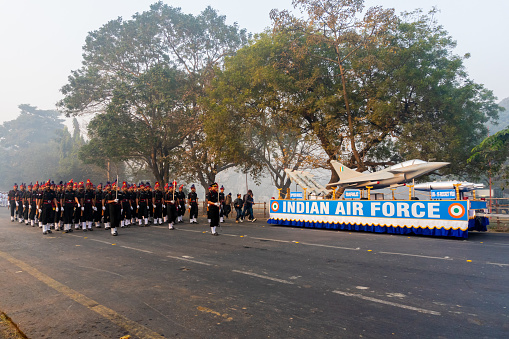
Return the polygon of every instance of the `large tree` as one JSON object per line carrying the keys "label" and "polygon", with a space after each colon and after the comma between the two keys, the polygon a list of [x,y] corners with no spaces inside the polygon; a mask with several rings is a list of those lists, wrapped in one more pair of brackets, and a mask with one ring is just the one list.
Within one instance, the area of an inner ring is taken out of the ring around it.
{"label": "large tree", "polygon": [[[224,16],[220,16],[210,6],[197,16],[182,13],[180,9],[159,2],[151,6],[149,11],[134,15],[132,20],[125,21],[121,19],[111,21],[98,30],[90,33],[83,48],[83,68],[72,73],[62,91],[65,97],[59,104],[68,115],[92,113],[99,114],[89,130],[92,137],[91,143],[104,146],[98,149],[89,148],[88,159],[96,157],[98,161],[110,159],[130,159],[144,162],[158,181],[168,182],[170,172],[177,172],[182,158],[175,154],[187,154],[201,142],[194,137],[202,133],[200,116],[204,114],[198,104],[198,98],[213,77],[215,68],[221,64],[224,57],[232,53],[247,40],[247,34],[235,25],[226,25]],[[192,161],[193,157],[187,157],[185,161]]]}
{"label": "large tree", "polygon": [[[449,172],[466,173],[468,169],[466,162],[470,149],[480,141],[487,131],[483,124],[490,118],[496,118],[498,109],[491,92],[470,80],[464,69],[463,59],[451,53],[456,44],[445,30],[432,19],[432,15],[423,14],[419,11],[396,16],[393,11],[375,7],[364,10],[363,0],[294,0],[294,6],[305,14],[304,19],[299,19],[286,12],[272,12],[275,23],[275,32],[286,32],[301,31],[307,38],[303,43],[301,38],[289,44],[287,69],[291,69],[302,56],[318,64],[323,72],[315,79],[319,80],[311,88],[317,99],[301,111],[301,115],[311,127],[330,159],[338,159],[350,167],[355,167],[360,171],[410,158],[435,159],[452,162]],[[334,171],[330,181],[336,181],[338,177]],[[318,86],[324,82],[328,86]]]}

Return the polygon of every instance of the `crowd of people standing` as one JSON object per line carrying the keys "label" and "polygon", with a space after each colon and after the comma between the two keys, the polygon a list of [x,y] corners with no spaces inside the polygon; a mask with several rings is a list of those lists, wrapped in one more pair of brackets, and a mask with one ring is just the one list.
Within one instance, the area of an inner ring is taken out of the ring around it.
{"label": "crowd of people standing", "polygon": [[[74,230],[93,231],[94,227],[110,229],[113,236],[118,235],[118,229],[132,225],[147,226],[151,224],[160,225],[167,222],[170,230],[175,229],[175,224],[184,222],[184,215],[189,209],[189,223],[198,223],[198,197],[194,184],[187,195],[183,191],[184,185],[177,186],[175,181],[162,187],[156,182],[153,189],[149,183],[130,184],[123,182],[121,186],[114,182],[95,186],[89,180],[85,182],[70,182],[56,184],[49,180],[41,185],[37,182],[33,185],[14,184],[13,189],[6,194],[6,201],[10,209],[11,221],[42,228],[43,234],[50,234],[52,230],[68,233]],[[223,185],[219,190],[216,182],[210,186],[205,198],[208,219],[212,235],[218,235],[216,228],[230,215],[232,204],[237,214],[236,222],[243,222],[245,218],[251,222],[257,221],[253,214],[254,197],[251,189],[242,198],[240,193],[233,202],[231,194],[225,195]]]}

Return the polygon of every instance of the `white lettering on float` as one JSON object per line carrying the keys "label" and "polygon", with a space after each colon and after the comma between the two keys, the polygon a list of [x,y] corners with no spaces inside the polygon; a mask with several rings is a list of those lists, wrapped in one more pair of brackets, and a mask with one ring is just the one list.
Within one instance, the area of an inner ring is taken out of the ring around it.
{"label": "white lettering on float", "polygon": [[316,202],[312,202],[311,205],[310,213],[313,214],[319,214],[319,212],[318,203]]}
{"label": "white lettering on float", "polygon": [[[424,209],[425,209],[425,205],[422,203],[414,203],[412,206],[412,216],[418,218],[423,218],[425,215],[425,211],[422,211],[423,208]],[[419,213],[418,208],[421,210]]]}
{"label": "white lettering on float", "polygon": [[329,213],[329,203],[327,202],[320,202],[320,214],[324,214],[328,215]]}
{"label": "white lettering on float", "polygon": [[297,209],[296,213],[300,214],[304,213],[305,209],[305,203],[303,202],[297,202]]}

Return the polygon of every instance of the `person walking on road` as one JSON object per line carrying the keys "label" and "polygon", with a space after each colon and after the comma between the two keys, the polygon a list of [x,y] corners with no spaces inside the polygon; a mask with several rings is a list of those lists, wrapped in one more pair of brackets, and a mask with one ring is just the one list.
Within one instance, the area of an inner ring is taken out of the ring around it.
{"label": "person walking on road", "polygon": [[237,197],[233,204],[234,204],[234,207],[237,214],[236,219],[236,223],[243,222],[243,215],[242,210],[244,203],[242,197],[240,193],[239,194],[238,192]]}

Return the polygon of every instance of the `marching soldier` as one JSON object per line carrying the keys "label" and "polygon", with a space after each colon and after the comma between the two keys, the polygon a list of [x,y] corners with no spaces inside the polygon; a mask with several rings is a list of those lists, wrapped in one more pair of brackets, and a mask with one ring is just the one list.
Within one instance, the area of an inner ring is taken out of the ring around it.
{"label": "marching soldier", "polygon": [[31,226],[34,227],[35,225],[35,218],[37,207],[36,202],[36,198],[38,186],[38,182],[34,185],[30,184],[29,187],[30,194],[29,195],[29,203],[28,201],[29,207],[29,213],[28,218]]}
{"label": "marching soldier", "polygon": [[51,189],[50,184],[50,180],[48,180],[44,187],[38,207],[41,218],[43,233],[45,235],[52,232],[51,227],[46,224],[50,223],[51,225],[52,217],[51,219],[53,207],[57,205],[57,204],[54,192]]}
{"label": "marching soldier", "polygon": [[131,208],[129,225],[132,224],[136,224],[136,220],[137,212],[136,205],[137,207],[136,201],[137,191],[136,193],[137,188],[135,184],[132,184],[129,188],[129,192],[130,208],[130,210]]}
{"label": "marching soldier", "polygon": [[159,182],[156,182],[154,188],[154,193],[153,191],[152,198],[154,211],[153,216],[154,214],[154,225],[160,224],[161,225],[163,221],[162,216],[163,203],[164,197],[164,193],[161,191]]}
{"label": "marching soldier", "polygon": [[61,202],[63,218],[64,226],[64,233],[68,233],[73,231],[72,226],[74,209],[75,209],[76,198],[75,197],[75,193],[73,190],[73,179],[67,183],[67,184],[65,189],[61,197]]}
{"label": "marching soldier", "polygon": [[149,197],[147,192],[145,189],[145,185],[142,181],[139,186],[139,188],[137,196],[137,206],[138,212],[139,226],[144,226],[142,225],[148,226],[148,213]]}
{"label": "marching soldier", "polygon": [[94,200],[95,204],[94,209],[94,220],[96,228],[100,228],[101,226],[101,221],[103,213],[104,208],[103,203],[103,198],[102,183],[99,183],[95,192]]}
{"label": "marching soldier", "polygon": [[16,194],[18,205],[17,207],[18,213],[17,212],[19,224],[24,222],[25,198],[25,196],[26,192],[24,183],[20,183],[20,189],[21,190],[17,191],[17,196]]}
{"label": "marching soldier", "polygon": [[118,235],[118,227],[120,226],[121,216],[121,206],[120,202],[122,199],[122,193],[118,191],[116,182],[114,182],[111,190],[107,190],[106,196],[105,197],[105,201],[108,206],[109,210],[109,214],[111,225],[111,233],[114,237]]}
{"label": "marching soldier", "polygon": [[95,193],[92,188],[92,183],[88,178],[86,184],[86,189],[83,193],[82,204],[82,214],[83,212],[82,221],[82,225],[83,231],[93,231],[92,225],[93,221],[93,208],[95,205],[94,199]]}
{"label": "marching soldier", "polygon": [[185,185],[181,185],[179,186],[179,190],[176,194],[179,203],[178,208],[178,222],[181,223],[183,222],[183,217],[185,213],[186,207],[186,199],[185,194],[183,191],[183,186]]}
{"label": "marching soldier", "polygon": [[59,185],[56,186],[55,196],[57,204],[55,207],[54,221],[55,225],[55,230],[59,232],[62,228],[61,222],[63,223],[62,215],[63,213],[62,206],[63,208],[62,202],[61,204],[63,194],[62,187],[63,183],[64,182],[60,181]]}
{"label": "marching soldier", "polygon": [[169,228],[170,230],[174,230],[174,224],[176,220],[177,216],[177,197],[175,194],[174,187],[176,186],[176,182],[174,182],[173,185],[169,186],[168,192],[165,195],[165,203],[167,207],[168,211],[168,218]]}
{"label": "marching soldier", "polygon": [[16,195],[18,194],[18,187],[17,183],[14,183],[13,188],[13,190],[10,190],[8,193],[8,198],[10,206],[11,218],[11,222],[15,222],[15,218],[17,219],[17,216],[15,217],[15,213],[19,204],[16,199]]}
{"label": "marching soldier", "polygon": [[217,183],[211,184],[211,189],[207,197],[207,202],[209,210],[211,233],[212,235],[217,236],[218,234],[215,228],[219,226],[219,213],[220,207],[218,187]]}
{"label": "marching soldier", "polygon": [[120,226],[122,228],[127,227],[131,218],[131,208],[130,195],[128,189],[127,183],[124,181],[122,185],[122,199],[118,201],[121,203],[121,207],[122,215]]}
{"label": "marching soldier", "polygon": [[190,207],[190,223],[199,223],[197,222],[198,210],[198,197],[196,191],[196,190],[194,183],[191,187],[191,191],[188,195],[188,204]]}

